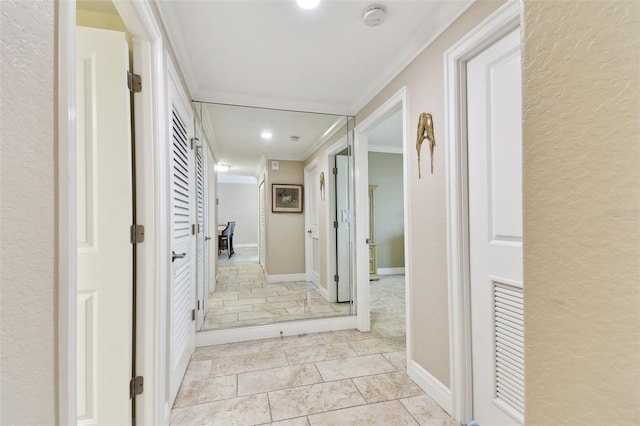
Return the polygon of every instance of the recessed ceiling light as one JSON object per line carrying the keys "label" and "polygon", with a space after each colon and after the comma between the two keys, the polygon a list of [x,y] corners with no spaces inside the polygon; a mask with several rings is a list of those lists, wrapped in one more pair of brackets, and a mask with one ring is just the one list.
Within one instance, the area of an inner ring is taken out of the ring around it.
{"label": "recessed ceiling light", "polygon": [[215,167],[215,170],[218,172],[225,172],[227,171],[232,167],[228,164],[222,163],[218,163]]}
{"label": "recessed ceiling light", "polygon": [[307,9],[307,10],[316,8],[321,0],[297,0],[297,5],[303,9]]}
{"label": "recessed ceiling light", "polygon": [[270,140],[272,137],[272,133],[267,131],[265,131],[261,133],[261,137],[266,140]]}

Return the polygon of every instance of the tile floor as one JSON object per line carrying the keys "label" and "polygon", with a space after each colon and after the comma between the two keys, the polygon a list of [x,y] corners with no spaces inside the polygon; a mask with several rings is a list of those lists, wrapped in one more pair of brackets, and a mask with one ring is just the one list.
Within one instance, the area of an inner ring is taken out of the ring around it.
{"label": "tile floor", "polygon": [[[219,256],[219,272],[216,290],[209,298],[209,311],[205,317],[204,329],[219,329],[284,321],[333,316],[349,315],[352,309],[350,303],[329,303],[316,289],[311,283],[303,282],[267,283],[265,275],[257,260],[257,248],[237,248],[234,254],[229,260],[225,253]],[[311,295],[311,308],[306,306],[307,292]]]}
{"label": "tile floor", "polygon": [[404,276],[389,276],[371,284],[372,301],[371,305],[372,331],[367,333],[350,330],[276,338],[198,348],[192,357],[172,411],[171,425],[313,425],[422,425],[455,426],[455,422],[406,375],[404,304]]}

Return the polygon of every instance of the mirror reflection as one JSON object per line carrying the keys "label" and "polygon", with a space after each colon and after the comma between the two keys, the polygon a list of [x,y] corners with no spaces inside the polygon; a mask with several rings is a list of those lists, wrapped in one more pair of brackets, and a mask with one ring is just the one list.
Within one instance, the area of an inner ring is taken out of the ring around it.
{"label": "mirror reflection", "polygon": [[216,330],[289,321],[355,315],[352,262],[351,225],[353,213],[351,159],[353,118],[335,115],[194,102],[195,118],[196,159],[195,163],[196,209],[196,261],[197,301],[196,326],[198,330]]}

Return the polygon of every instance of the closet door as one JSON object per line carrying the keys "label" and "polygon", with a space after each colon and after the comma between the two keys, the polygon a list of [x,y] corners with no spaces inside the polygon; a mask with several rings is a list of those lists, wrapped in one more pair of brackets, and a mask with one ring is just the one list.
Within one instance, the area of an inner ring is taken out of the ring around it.
{"label": "closet door", "polygon": [[266,195],[265,192],[265,183],[263,179],[259,186],[259,252],[259,256],[260,264],[263,268],[266,268],[266,256],[265,252],[266,248],[266,224],[265,199]]}
{"label": "closet door", "polygon": [[195,276],[196,259],[194,255],[195,249],[195,207],[194,158],[191,148],[192,127],[193,119],[189,103],[184,101],[174,83],[171,92],[170,119],[171,209],[171,275],[171,281],[169,298],[170,304],[170,401],[173,402],[186,369],[189,359],[195,348]]}

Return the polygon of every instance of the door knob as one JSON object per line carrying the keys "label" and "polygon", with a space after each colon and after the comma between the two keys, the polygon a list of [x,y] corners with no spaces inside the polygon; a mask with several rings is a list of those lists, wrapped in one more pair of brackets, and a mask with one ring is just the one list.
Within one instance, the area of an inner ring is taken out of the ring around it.
{"label": "door knob", "polygon": [[312,233],[312,230],[308,230],[307,233],[310,234]]}
{"label": "door knob", "polygon": [[205,242],[206,241],[210,240],[212,238],[208,236],[205,236],[204,240],[205,238]]}
{"label": "door knob", "polygon": [[175,251],[172,251],[172,262],[173,262],[177,259],[181,259],[185,257],[187,253],[176,254]]}

